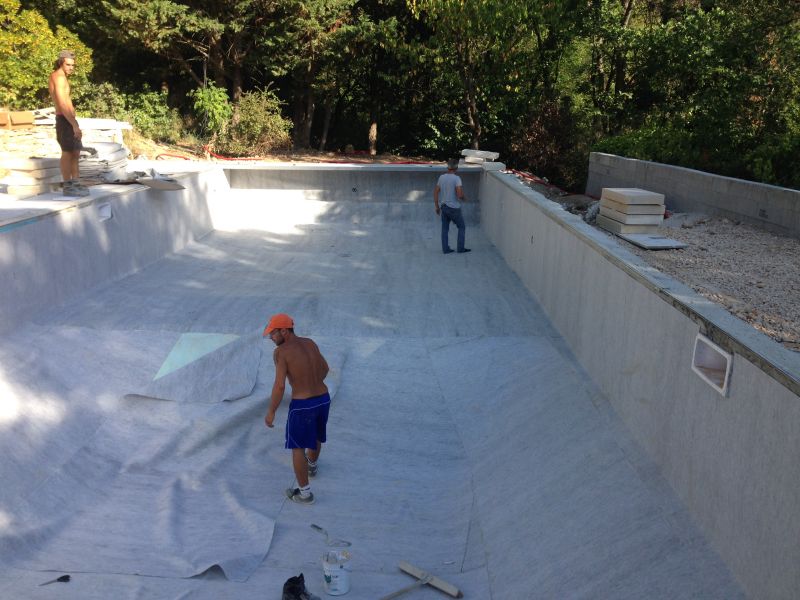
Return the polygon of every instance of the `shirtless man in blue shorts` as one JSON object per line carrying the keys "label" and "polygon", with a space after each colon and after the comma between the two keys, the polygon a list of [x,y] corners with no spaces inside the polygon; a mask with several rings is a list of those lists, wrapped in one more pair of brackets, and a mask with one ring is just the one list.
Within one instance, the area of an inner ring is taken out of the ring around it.
{"label": "shirtless man in blue shorts", "polygon": [[330,403],[330,397],[324,380],[329,370],[328,364],[313,340],[295,336],[293,318],[281,313],[272,316],[263,334],[276,344],[273,356],[275,367],[275,379],[272,390],[269,409],[264,421],[269,428],[274,427],[275,414],[284,394],[287,376],[292,390],[292,398],[287,419],[285,437],[285,447],[292,450],[292,459],[298,487],[286,489],[288,499],[301,504],[312,504],[314,500],[308,477],[315,477],[317,470],[317,461],[323,444],[326,440],[326,427]]}

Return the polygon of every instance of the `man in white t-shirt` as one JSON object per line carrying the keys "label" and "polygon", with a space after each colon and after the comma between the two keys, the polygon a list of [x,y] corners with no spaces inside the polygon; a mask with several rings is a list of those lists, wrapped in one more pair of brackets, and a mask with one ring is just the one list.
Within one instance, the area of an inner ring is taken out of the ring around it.
{"label": "man in white t-shirt", "polygon": [[454,223],[458,229],[457,246],[456,252],[461,253],[470,252],[470,248],[465,248],[465,225],[461,208],[462,203],[468,201],[464,195],[461,178],[456,173],[458,167],[459,159],[449,159],[447,165],[447,173],[440,175],[433,193],[436,214],[441,216],[441,236],[442,250],[445,255],[454,251],[449,246],[449,230],[450,222]]}

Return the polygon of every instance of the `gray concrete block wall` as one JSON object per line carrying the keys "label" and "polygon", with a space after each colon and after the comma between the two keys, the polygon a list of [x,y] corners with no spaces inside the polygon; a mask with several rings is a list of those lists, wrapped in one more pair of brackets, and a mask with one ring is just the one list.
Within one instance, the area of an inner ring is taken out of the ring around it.
{"label": "gray concrete block wall", "polygon": [[[258,165],[232,166],[224,170],[232,189],[263,190],[263,199],[278,202],[293,198],[338,203],[339,209],[345,210],[358,220],[389,217],[408,220],[427,218],[433,211],[433,190],[439,176],[447,170],[443,165],[389,165],[317,164],[277,164],[271,165]],[[459,168],[458,173],[462,180],[466,197],[470,200],[464,207],[465,220],[476,224],[479,218],[478,193],[483,168],[479,166]],[[293,191],[302,195],[292,195]]]}
{"label": "gray concrete block wall", "polygon": [[[800,374],[800,358],[677,282],[655,272],[612,239],[506,175],[488,172],[481,183],[481,220],[484,231],[544,309],[590,377],[599,386],[634,437],[648,452],[749,596],[756,598],[795,598],[800,587],[800,480],[796,477],[800,456],[800,397],[764,369],[774,363],[796,383]],[[729,397],[722,396],[690,370],[696,333],[705,332],[734,351]]]}
{"label": "gray concrete block wall", "polygon": [[[96,286],[132,273],[210,232],[212,227],[206,199],[212,186],[228,185],[219,169],[178,176],[179,181],[187,188],[181,191],[158,191],[138,186],[100,193],[95,189],[91,197],[66,210],[51,213],[36,219],[0,230],[0,281],[4,282],[0,287],[0,331],[5,331],[45,310],[58,305]],[[110,203],[113,216],[110,220],[99,220],[98,206]]]}
{"label": "gray concrete block wall", "polygon": [[595,152],[590,154],[589,173],[586,189],[588,195],[599,197],[603,187],[636,187],[665,194],[667,209],[678,212],[695,212],[743,221],[779,233],[800,237],[800,191],[726,177],[680,167]]}

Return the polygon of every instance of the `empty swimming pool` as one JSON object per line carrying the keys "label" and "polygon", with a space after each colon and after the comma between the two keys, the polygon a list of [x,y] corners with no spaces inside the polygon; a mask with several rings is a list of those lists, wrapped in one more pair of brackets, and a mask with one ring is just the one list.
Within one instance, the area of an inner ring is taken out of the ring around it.
{"label": "empty swimming pool", "polygon": [[[430,193],[441,166],[369,169],[349,168],[262,170],[210,168],[182,176],[186,193],[105,187],[88,202],[22,217],[0,228],[5,276],[0,343],[0,596],[11,598],[277,598],[286,579],[303,571],[309,590],[323,596],[321,557],[326,543],[311,523],[351,542],[351,598],[377,599],[414,581],[397,569],[403,559],[459,587],[467,598],[738,598],[744,594],[678,498],[577,361],[551,322],[480,226],[480,169],[463,173],[469,199],[467,239],[472,253],[442,255]],[[287,503],[283,491],[294,480],[281,428],[288,404],[284,399],[273,431],[263,425],[274,370],[271,343],[260,336],[267,319],[275,311],[293,315],[298,335],[314,337],[331,366],[332,409],[312,507]],[[430,588],[409,592],[408,598],[444,597]],[[38,586],[66,572],[72,581]]]}

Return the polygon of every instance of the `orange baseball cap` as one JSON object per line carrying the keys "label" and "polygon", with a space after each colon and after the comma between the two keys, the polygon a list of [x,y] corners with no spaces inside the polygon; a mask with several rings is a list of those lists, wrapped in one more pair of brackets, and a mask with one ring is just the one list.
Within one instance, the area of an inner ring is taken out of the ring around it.
{"label": "orange baseball cap", "polygon": [[293,319],[288,315],[284,313],[279,313],[272,316],[268,324],[264,330],[263,335],[266,336],[276,329],[284,329],[282,328],[290,329],[294,327]]}

